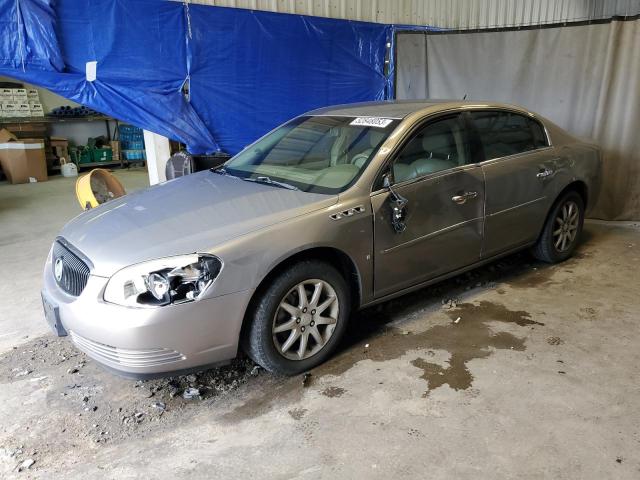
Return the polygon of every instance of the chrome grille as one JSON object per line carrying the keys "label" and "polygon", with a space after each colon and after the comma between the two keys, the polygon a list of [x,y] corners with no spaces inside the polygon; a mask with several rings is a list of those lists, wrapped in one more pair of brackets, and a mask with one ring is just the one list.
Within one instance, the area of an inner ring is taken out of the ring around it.
{"label": "chrome grille", "polygon": [[186,359],[186,357],[177,351],[164,348],[144,349],[135,350],[118,348],[93,341],[81,336],[74,332],[70,331],[71,338],[78,347],[86,353],[99,361],[109,363],[113,363],[128,367],[156,367]]}
{"label": "chrome grille", "polygon": [[[54,276],[58,285],[67,293],[74,296],[79,296],[87,284],[90,272],[89,266],[75,254],[59,241],[59,240],[54,243],[52,258],[52,265]],[[56,267],[56,264],[61,265],[61,269],[56,272],[56,268],[60,269],[60,266]]]}

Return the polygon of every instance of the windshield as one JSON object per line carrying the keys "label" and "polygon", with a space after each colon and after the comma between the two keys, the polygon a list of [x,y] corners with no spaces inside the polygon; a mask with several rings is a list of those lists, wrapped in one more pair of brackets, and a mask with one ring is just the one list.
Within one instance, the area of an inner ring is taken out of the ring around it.
{"label": "windshield", "polygon": [[373,117],[303,116],[290,121],[248,147],[230,160],[224,166],[225,173],[245,179],[293,188],[308,192],[332,194],[341,192],[353,184],[364,170],[383,142],[393,130],[399,121],[385,118]]}

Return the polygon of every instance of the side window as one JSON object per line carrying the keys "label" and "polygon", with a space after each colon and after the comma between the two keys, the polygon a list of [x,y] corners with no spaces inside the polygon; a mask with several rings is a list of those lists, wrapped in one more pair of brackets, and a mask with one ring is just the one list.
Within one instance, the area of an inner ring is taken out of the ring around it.
{"label": "side window", "polygon": [[531,130],[534,138],[534,143],[536,148],[540,148],[548,146],[548,142],[547,139],[546,134],[541,124],[535,120],[529,118],[528,120],[530,125]]}
{"label": "side window", "polygon": [[486,112],[472,112],[471,115],[483,145],[485,154],[485,159],[488,160],[530,151],[546,145],[546,139],[541,126],[535,121],[528,117],[511,112],[493,111]]}
{"label": "side window", "polygon": [[433,173],[463,165],[470,162],[470,152],[465,128],[460,116],[457,115],[429,123],[415,134],[401,150],[393,165],[393,172],[395,184],[401,182]]}

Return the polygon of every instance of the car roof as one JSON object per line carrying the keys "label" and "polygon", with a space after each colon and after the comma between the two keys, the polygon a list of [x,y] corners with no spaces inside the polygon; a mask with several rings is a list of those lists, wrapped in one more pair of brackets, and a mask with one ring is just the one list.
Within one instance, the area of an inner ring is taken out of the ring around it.
{"label": "car roof", "polygon": [[430,99],[428,100],[402,100],[367,102],[331,106],[318,109],[309,112],[305,115],[324,116],[374,117],[382,117],[394,119],[402,119],[412,113],[427,109],[431,110],[432,113],[459,108],[461,109],[467,107],[508,109],[521,111],[524,113],[531,113],[521,107],[513,105],[501,103],[481,101],[466,101],[442,99]]}

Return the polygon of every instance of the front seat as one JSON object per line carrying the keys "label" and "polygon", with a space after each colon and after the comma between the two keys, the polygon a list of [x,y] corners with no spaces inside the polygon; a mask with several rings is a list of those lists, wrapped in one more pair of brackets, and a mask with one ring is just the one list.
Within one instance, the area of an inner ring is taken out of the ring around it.
{"label": "front seat", "polygon": [[334,166],[338,164],[344,163],[344,158],[346,157],[348,145],[348,134],[347,129],[338,129],[340,133],[336,138],[331,148],[330,153],[330,165]]}
{"label": "front seat", "polygon": [[357,154],[352,158],[351,163],[356,166],[360,169],[368,160],[373,152],[384,139],[384,134],[373,130],[368,133],[369,146],[361,152]]}
{"label": "front seat", "polygon": [[422,141],[423,152],[426,156],[415,161],[411,164],[415,169],[418,175],[421,176],[458,166],[456,142],[452,133],[449,129],[443,130],[440,133],[430,134],[424,137]]}

